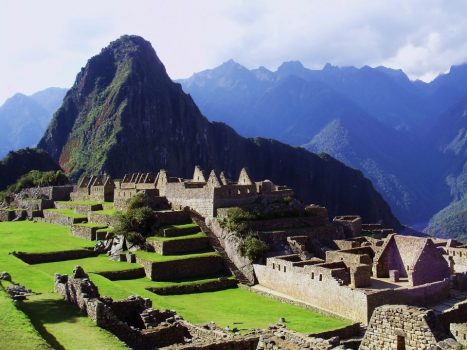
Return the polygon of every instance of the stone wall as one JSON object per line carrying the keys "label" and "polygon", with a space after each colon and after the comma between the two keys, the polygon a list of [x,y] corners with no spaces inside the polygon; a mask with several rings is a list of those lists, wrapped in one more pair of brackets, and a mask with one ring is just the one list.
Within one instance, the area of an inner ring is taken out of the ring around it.
{"label": "stone wall", "polygon": [[88,212],[88,222],[108,226],[114,226],[117,224],[118,220],[117,216],[113,215],[109,215],[96,212]]}
{"label": "stone wall", "polygon": [[146,276],[145,271],[143,267],[139,268],[137,268],[126,270],[109,271],[105,271],[97,273],[98,274],[110,280],[124,280],[142,278]]}
{"label": "stone wall", "polygon": [[137,262],[143,265],[148,278],[154,281],[159,281],[179,279],[193,277],[210,276],[225,272],[226,270],[222,258],[219,256],[203,256],[190,258],[186,259],[166,261],[156,262],[147,261],[137,256]]}
{"label": "stone wall", "polygon": [[220,279],[203,283],[193,284],[178,285],[174,285],[163,287],[151,287],[145,288],[148,290],[156,294],[161,295],[173,295],[193,293],[199,293],[226,289],[233,288],[237,286],[237,281],[233,279],[225,278],[220,278]]}
{"label": "stone wall", "polygon": [[272,219],[256,220],[248,221],[248,226],[251,230],[260,231],[272,231],[284,229],[288,229],[310,227],[323,226],[327,224],[327,219],[317,216],[305,216],[301,217],[291,217]]}
{"label": "stone wall", "polygon": [[210,217],[214,216],[214,194],[213,189],[207,186],[201,187],[187,188],[183,182],[178,182],[174,183],[166,183],[165,195],[173,209],[182,209],[188,207],[205,217]]}
{"label": "stone wall", "polygon": [[467,272],[467,246],[462,246],[464,247],[446,247],[445,250],[448,258],[452,260],[454,263],[454,271],[462,273],[463,272]]}
{"label": "stone wall", "polygon": [[70,226],[74,224],[86,222],[86,218],[78,218],[68,217],[59,212],[45,210],[43,211],[44,221],[46,222],[63,225],[68,226]]}
{"label": "stone wall", "polygon": [[105,239],[106,232],[97,232],[98,229],[105,228],[108,226],[104,225],[91,227],[87,226],[79,226],[79,224],[77,225],[72,225],[71,228],[71,234],[76,237],[82,238],[88,240],[101,240]]}
{"label": "stone wall", "polygon": [[74,304],[85,313],[99,326],[114,334],[132,348],[139,349],[152,349],[166,346],[177,343],[183,343],[185,338],[189,335],[187,328],[175,320],[176,314],[172,312],[162,312],[151,308],[152,304],[150,300],[139,297],[132,297],[119,301],[114,301],[109,298],[101,298],[96,287],[80,267],[77,267],[71,276],[56,274],[55,279],[55,291],[60,294],[68,301]]}
{"label": "stone wall", "polygon": [[[254,264],[254,270],[259,284],[269,289],[277,291],[331,313],[362,323],[367,324],[375,308],[387,304],[403,304],[423,306],[435,304],[449,297],[449,279],[409,288],[387,289],[366,291],[365,289],[355,289],[347,286],[346,275],[342,275],[339,269],[328,268],[330,264],[305,265],[301,267],[293,266],[297,262],[268,258],[268,266]],[[358,280],[352,283],[361,284]],[[366,273],[370,274],[368,267]]]}
{"label": "stone wall", "polygon": [[362,350],[418,350],[427,349],[430,347],[436,347],[437,343],[446,337],[438,325],[434,311],[401,305],[395,305],[393,306],[381,306],[375,310],[359,349]]}
{"label": "stone wall", "polygon": [[65,185],[63,186],[59,186],[37,187],[24,189],[19,192],[19,197],[25,198],[37,198],[35,199],[43,198],[48,199],[54,201],[66,201],[70,199],[70,194],[73,190],[73,185]]}
{"label": "stone wall", "polygon": [[60,209],[71,209],[75,211],[76,213],[81,214],[86,214],[90,211],[93,211],[102,210],[103,208],[102,204],[92,204],[86,205],[80,204],[76,204],[71,201],[72,202],[55,202],[55,208]]}
{"label": "stone wall", "polygon": [[234,233],[227,230],[221,228],[218,222],[215,218],[206,218],[205,222],[208,228],[217,239],[219,243],[223,249],[228,258],[235,266],[237,270],[239,270],[243,278],[246,278],[249,284],[253,284],[256,280],[252,263],[248,258],[244,257],[239,254],[239,248],[241,243],[241,239]]}
{"label": "stone wall", "polygon": [[452,323],[450,326],[450,331],[456,340],[458,342],[464,346],[466,347],[467,345],[467,323]]}
{"label": "stone wall", "polygon": [[147,240],[147,243],[153,247],[155,252],[162,255],[172,255],[185,254],[199,252],[209,250],[210,246],[208,237],[195,237],[193,238],[179,239],[166,241],[154,240]]}
{"label": "stone wall", "polygon": [[257,278],[260,285],[285,294],[289,296],[311,304],[316,307],[337,315],[366,324],[369,318],[368,312],[367,297],[363,291],[340,285],[337,280],[332,277],[323,275],[321,277],[317,275],[312,279],[310,275],[296,272],[291,268],[285,270],[272,269],[266,266],[254,264],[254,270]]}
{"label": "stone wall", "polygon": [[20,259],[29,264],[35,264],[53,262],[68,260],[72,260],[85,258],[90,257],[94,257],[99,254],[91,249],[75,249],[77,250],[60,251],[56,252],[40,253],[36,253],[14,252],[13,254]]}

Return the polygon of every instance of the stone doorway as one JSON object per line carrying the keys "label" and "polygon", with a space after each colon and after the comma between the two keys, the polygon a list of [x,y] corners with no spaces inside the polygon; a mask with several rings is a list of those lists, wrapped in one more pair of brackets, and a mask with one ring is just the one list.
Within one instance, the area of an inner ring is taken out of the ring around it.
{"label": "stone doorway", "polygon": [[406,350],[405,341],[405,337],[403,336],[398,335],[397,338],[397,345],[396,349],[399,350]]}

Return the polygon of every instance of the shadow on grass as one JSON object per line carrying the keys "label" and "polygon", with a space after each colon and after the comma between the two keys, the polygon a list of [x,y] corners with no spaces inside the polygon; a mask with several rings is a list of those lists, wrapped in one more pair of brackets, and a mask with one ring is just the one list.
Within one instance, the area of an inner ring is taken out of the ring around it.
{"label": "shadow on grass", "polygon": [[66,350],[61,343],[57,340],[53,334],[49,333],[45,326],[47,324],[66,323],[71,324],[76,323],[78,318],[83,316],[79,311],[70,304],[63,300],[50,298],[42,298],[44,299],[32,300],[19,303],[18,307],[30,318],[31,322],[44,339],[56,350]]}

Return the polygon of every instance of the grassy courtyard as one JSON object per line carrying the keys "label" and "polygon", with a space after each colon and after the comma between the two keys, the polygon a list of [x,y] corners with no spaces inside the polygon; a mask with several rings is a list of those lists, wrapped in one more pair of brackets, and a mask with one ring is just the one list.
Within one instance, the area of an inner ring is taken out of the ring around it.
{"label": "grassy courtyard", "polygon": [[[155,308],[174,309],[186,319],[195,323],[215,322],[219,325],[242,328],[255,328],[266,327],[284,317],[288,328],[302,332],[317,332],[336,328],[347,325],[349,321],[323,315],[261,296],[240,288],[228,289],[220,291],[194,294],[161,296],[148,291],[144,288],[163,286],[176,283],[192,283],[190,280],[166,282],[154,282],[144,278],[129,280],[111,281],[95,273],[98,272],[124,270],[140,268],[139,264],[110,261],[106,255],[84,259],[29,265],[9,253],[13,251],[34,252],[48,252],[75,249],[92,246],[92,242],[71,236],[68,227],[40,222],[0,222],[0,271],[8,271],[16,282],[20,283],[36,292],[44,293],[33,297],[28,301],[21,303],[21,307],[31,319],[38,330],[55,348],[79,349],[79,334],[87,334],[86,339],[92,339],[93,345],[100,349],[119,349],[122,345],[118,340],[97,327],[88,319],[80,314],[70,305],[62,301],[53,291],[54,273],[70,274],[75,265],[81,265],[97,285],[102,295],[107,295],[117,299],[124,298],[130,295],[140,295],[152,299]],[[167,258],[151,253],[151,258],[157,261],[163,261]],[[0,329],[4,329],[6,320],[0,318]],[[197,281],[201,283],[211,280],[207,278]]]}

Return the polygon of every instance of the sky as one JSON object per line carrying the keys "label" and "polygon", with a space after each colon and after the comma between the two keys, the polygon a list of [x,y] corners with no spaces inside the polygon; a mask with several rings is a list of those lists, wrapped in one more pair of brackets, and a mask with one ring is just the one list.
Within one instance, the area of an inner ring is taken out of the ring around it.
{"label": "sky", "polygon": [[184,78],[195,72],[214,67],[232,58],[251,69],[262,65],[274,71],[283,61],[300,60],[306,67],[320,69],[327,63],[340,66],[382,65],[403,70],[412,79],[431,80],[439,74],[449,71],[450,66],[467,62],[467,1],[405,0],[282,0],[184,0],[135,0],[131,1],[105,0],[56,1],[52,0],[0,0],[0,105],[7,98],[18,92],[29,94],[51,86],[71,87],[78,72],[86,63],[87,59],[96,54],[111,41],[126,33],[140,35],[150,41],[173,79]]}

